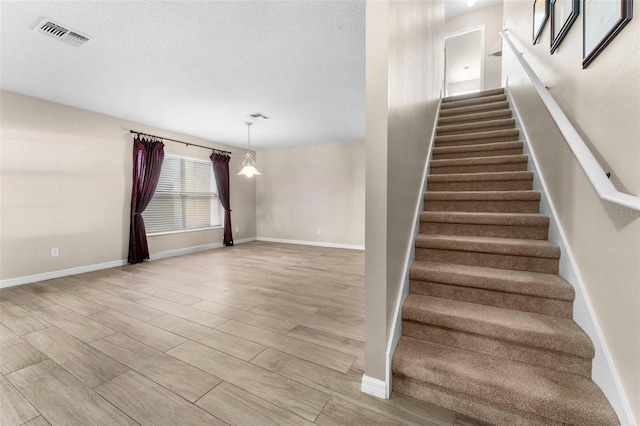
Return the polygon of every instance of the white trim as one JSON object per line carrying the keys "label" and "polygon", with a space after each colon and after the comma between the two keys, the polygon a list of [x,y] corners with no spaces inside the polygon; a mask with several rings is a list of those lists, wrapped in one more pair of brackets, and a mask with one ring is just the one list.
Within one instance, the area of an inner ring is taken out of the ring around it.
{"label": "white trim", "polygon": [[[0,280],[0,288],[3,288],[47,280],[105,269],[127,265],[127,259],[113,261],[71,268],[26,276]],[[193,253],[216,248],[222,247],[221,243],[212,244],[190,247],[162,252],[150,255],[150,260],[156,260],[176,256]],[[239,244],[257,240],[254,237],[234,241],[235,244]]]}
{"label": "white trim", "polygon": [[601,199],[633,210],[640,211],[640,197],[618,191],[606,174],[577,131],[571,123],[555,100],[531,67],[523,57],[505,31],[501,31],[500,34],[516,59],[529,78],[533,86],[548,110],[585,174]]}
{"label": "white trim", "polygon": [[122,266],[127,264],[127,260],[117,260],[108,262],[78,267],[25,276],[2,280],[0,282],[0,288],[4,288],[41,281],[89,272],[104,269]]}
{"label": "white trim", "polygon": [[419,234],[420,226],[420,214],[424,206],[424,194],[426,190],[427,182],[427,177],[429,173],[432,154],[437,128],[437,124],[442,100],[440,99],[436,112],[425,163],[422,176],[421,190],[417,199],[414,212],[413,234],[408,244],[407,253],[403,267],[403,275],[404,279],[403,283],[400,287],[396,298],[393,317],[385,355],[385,379],[387,383],[387,390],[386,399],[388,399],[392,388],[392,361],[395,350],[402,334],[402,306],[409,293],[409,269],[415,258],[415,237]]}
{"label": "white trim", "polygon": [[257,241],[273,242],[278,243],[293,244],[314,246],[336,248],[346,249],[361,250],[365,249],[365,245],[353,245],[347,244],[326,242],[310,241],[298,240],[284,239],[265,237],[257,237]]}
{"label": "white trim", "polygon": [[365,375],[363,375],[361,385],[361,392],[365,393],[381,399],[388,399],[390,391],[389,387],[387,382]]}
{"label": "white trim", "polygon": [[529,164],[528,169],[534,172],[533,189],[541,192],[540,213],[550,217],[548,240],[558,246],[561,251],[559,275],[572,285],[575,290],[575,294],[573,319],[582,328],[592,341],[595,349],[595,357],[592,362],[592,379],[601,389],[608,399],[621,421],[623,425],[636,425],[627,397],[614,364],[581,275],[571,249],[568,245],[566,235],[563,228],[557,219],[558,215],[553,203],[547,195],[548,187],[543,176],[538,172],[540,168],[536,157],[530,146],[529,137],[526,130],[521,124],[518,109],[507,86],[505,91],[514,114],[516,126],[521,132],[524,143],[524,151],[532,160]]}

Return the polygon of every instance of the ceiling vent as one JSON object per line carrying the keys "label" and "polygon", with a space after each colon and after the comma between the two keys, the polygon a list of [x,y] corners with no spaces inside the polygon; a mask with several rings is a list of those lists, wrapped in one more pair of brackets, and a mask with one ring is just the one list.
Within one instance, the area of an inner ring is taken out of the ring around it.
{"label": "ceiling vent", "polygon": [[250,114],[249,117],[250,117],[257,120],[266,120],[270,118],[265,115],[260,113],[253,113],[255,114]]}
{"label": "ceiling vent", "polygon": [[77,47],[81,47],[91,41],[90,38],[75,31],[69,29],[49,19],[45,18],[33,29],[35,31],[70,45]]}

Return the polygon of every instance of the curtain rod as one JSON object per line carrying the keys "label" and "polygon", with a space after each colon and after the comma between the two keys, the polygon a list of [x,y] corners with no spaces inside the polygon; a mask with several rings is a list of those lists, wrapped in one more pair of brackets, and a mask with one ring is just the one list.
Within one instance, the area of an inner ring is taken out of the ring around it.
{"label": "curtain rod", "polygon": [[142,132],[131,130],[130,129],[130,133],[136,133],[134,134],[144,135],[164,140],[183,144],[187,146],[194,146],[202,148],[211,150],[219,153],[231,155],[232,153],[233,152],[213,148],[200,145],[192,143],[189,143],[181,141],[163,137],[158,136]]}

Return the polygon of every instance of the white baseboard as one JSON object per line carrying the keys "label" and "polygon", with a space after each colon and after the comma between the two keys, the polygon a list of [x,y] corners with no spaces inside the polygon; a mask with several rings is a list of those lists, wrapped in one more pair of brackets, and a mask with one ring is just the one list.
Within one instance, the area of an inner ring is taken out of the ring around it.
{"label": "white baseboard", "polygon": [[345,249],[362,250],[366,249],[364,245],[353,245],[337,243],[310,241],[297,240],[283,239],[264,237],[257,237],[257,241],[273,242],[278,243],[293,244],[315,246]]}
{"label": "white baseboard", "polygon": [[37,274],[2,280],[0,282],[0,288],[12,287],[13,286],[41,281],[73,275],[121,266],[128,264],[126,260],[117,260],[108,262],[83,266]]}
{"label": "white baseboard", "polygon": [[[0,288],[4,288],[68,276],[105,269],[127,265],[127,259],[113,261],[77,267],[31,275],[2,280],[0,280]],[[222,243],[209,244],[161,252],[149,256],[151,260],[156,260],[213,249],[222,247]],[[255,237],[243,239],[234,241],[235,245],[248,242],[255,241]]]}
{"label": "white baseboard", "polygon": [[376,397],[382,399],[388,399],[390,394],[390,389],[386,381],[373,378],[363,374],[361,385],[361,390],[362,392]]}
{"label": "white baseboard", "polygon": [[550,218],[549,231],[549,241],[557,245],[561,251],[559,275],[574,287],[575,293],[573,320],[582,328],[592,341],[595,351],[595,356],[592,362],[592,379],[601,389],[608,399],[623,425],[632,425],[636,424],[629,402],[612,359],[603,334],[572,251],[567,242],[566,235],[562,226],[557,219],[555,206],[548,196],[547,184],[541,174],[537,159],[530,146],[529,138],[526,130],[521,124],[517,106],[512,97],[507,86],[505,90],[516,120],[516,126],[521,132],[524,142],[524,153],[530,157],[529,169],[534,172],[533,189],[541,192],[540,212]]}

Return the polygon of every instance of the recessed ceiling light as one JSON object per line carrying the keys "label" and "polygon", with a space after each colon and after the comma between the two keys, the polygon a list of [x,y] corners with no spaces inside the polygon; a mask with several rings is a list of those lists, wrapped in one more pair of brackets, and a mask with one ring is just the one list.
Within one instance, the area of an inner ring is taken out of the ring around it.
{"label": "recessed ceiling light", "polygon": [[474,6],[476,2],[476,0],[467,0],[467,6],[470,7]]}

